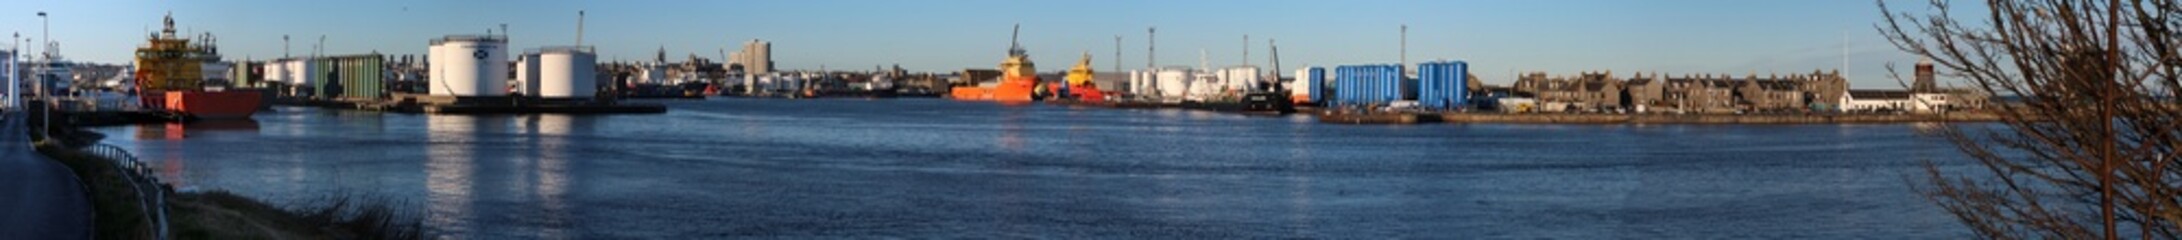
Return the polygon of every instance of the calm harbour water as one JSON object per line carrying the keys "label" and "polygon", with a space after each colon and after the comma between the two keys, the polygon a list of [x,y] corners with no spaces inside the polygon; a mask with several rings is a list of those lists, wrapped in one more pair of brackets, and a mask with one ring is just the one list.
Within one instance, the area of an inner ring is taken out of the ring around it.
{"label": "calm harbour water", "polygon": [[822,237],[1001,238],[1575,238],[1846,238],[1947,239],[1968,237],[1960,224],[1910,190],[1926,160],[1954,169],[1971,165],[1941,139],[1917,135],[1916,125],[1454,125],[1368,126],[1318,124],[1305,117],[1250,117],[1180,110],[1122,110],[907,99],[893,100],[799,100],[715,99],[666,102],[671,112],[658,115],[564,116],[442,116],[283,108],[256,116],[256,121],[107,127],[107,140],[162,168],[164,177],[188,189],[223,189],[281,204],[305,204],[336,195],[382,198],[410,205],[436,236],[479,239]]}

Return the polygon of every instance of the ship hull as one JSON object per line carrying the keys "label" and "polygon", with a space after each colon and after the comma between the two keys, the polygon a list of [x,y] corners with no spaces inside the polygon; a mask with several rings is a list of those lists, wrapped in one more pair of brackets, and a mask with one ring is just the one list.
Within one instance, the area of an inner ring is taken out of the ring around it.
{"label": "ship hull", "polygon": [[227,90],[218,92],[202,91],[177,91],[149,92],[144,95],[145,99],[159,99],[156,104],[148,107],[174,112],[202,119],[248,119],[263,106],[262,92],[254,90]]}
{"label": "ship hull", "polygon": [[949,96],[954,99],[963,100],[1019,102],[1035,101],[1034,95],[1037,88],[1035,77],[1009,77],[994,87],[957,87],[953,89]]}

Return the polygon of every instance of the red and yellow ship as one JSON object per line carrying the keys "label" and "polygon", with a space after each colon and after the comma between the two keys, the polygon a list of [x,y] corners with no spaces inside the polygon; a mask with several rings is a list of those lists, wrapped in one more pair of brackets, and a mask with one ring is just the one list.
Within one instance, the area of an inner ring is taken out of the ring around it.
{"label": "red and yellow ship", "polygon": [[[997,85],[989,86],[964,86],[951,88],[949,96],[953,99],[1013,102],[1026,102],[1036,100],[1035,93],[1038,89],[1039,79],[1036,74],[1034,64],[1028,59],[1027,52],[1011,40],[1011,46],[1008,51],[1008,57],[999,65],[1003,75]],[[1016,26],[1018,34],[1020,27]]]}
{"label": "red and yellow ship", "polygon": [[[950,89],[949,97],[953,99],[1010,102],[1024,102],[1040,100],[1041,79],[1037,76],[1034,63],[1028,59],[1026,51],[1011,38],[1011,45],[1008,51],[1008,55],[999,66],[1002,74],[997,84],[988,86],[961,86]],[[1091,84],[1091,71],[1089,67],[1089,56],[1087,52],[1085,56],[1065,78],[1068,91],[1059,91],[1057,86],[1049,92],[1058,93],[1067,92],[1061,98],[1073,99],[1097,102],[1104,99],[1103,93]],[[1019,34],[1020,26],[1018,25],[1015,32]]]}
{"label": "red and yellow ship", "polygon": [[135,86],[143,105],[149,109],[163,110],[198,118],[219,119],[248,118],[262,106],[261,92],[255,90],[235,89],[222,86],[208,86],[204,80],[203,63],[210,61],[220,61],[215,47],[208,45],[192,45],[190,39],[177,36],[171,14],[164,18],[164,30],[150,37],[149,42],[136,50],[136,60]]}
{"label": "red and yellow ship", "polygon": [[1091,68],[1091,57],[1087,51],[1074,67],[1072,67],[1064,78],[1066,88],[1052,92],[1061,93],[1060,98],[1090,103],[1100,103],[1105,101],[1104,92],[1099,89],[1093,80],[1094,76],[1094,72]]}

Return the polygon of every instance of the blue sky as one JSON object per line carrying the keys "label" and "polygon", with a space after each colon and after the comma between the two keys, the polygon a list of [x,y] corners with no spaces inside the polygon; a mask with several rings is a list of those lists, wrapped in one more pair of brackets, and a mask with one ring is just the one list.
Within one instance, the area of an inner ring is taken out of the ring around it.
{"label": "blue sky", "polygon": [[[598,46],[604,59],[647,60],[663,47],[677,61],[692,53],[717,59],[720,50],[733,51],[752,38],[773,41],[775,60],[783,69],[865,69],[894,63],[915,71],[947,71],[965,68],[994,68],[1005,52],[1011,24],[1023,24],[1022,42],[1045,72],[1062,69],[1088,50],[1098,71],[1113,70],[1114,36],[1123,36],[1121,66],[1128,70],[1145,67],[1145,28],[1158,26],[1158,65],[1198,65],[1200,48],[1214,67],[1241,64],[1242,35],[1251,35],[1250,64],[1266,65],[1266,38],[1278,39],[1284,68],[1398,62],[1399,25],[1409,25],[1409,62],[1431,59],[1467,60],[1488,83],[1510,83],[1510,73],[1542,71],[1560,75],[1588,71],[1749,74],[1794,73],[1841,68],[1845,37],[1851,81],[1857,88],[1898,88],[1883,72],[1886,64],[1908,64],[1917,60],[1885,43],[1872,28],[1882,15],[1873,2],[1856,0],[1554,0],[1550,1],[1374,0],[1336,1],[1258,0],[1156,1],[1152,0],[1062,1],[942,0],[925,1],[839,0],[783,1],[443,1],[421,0],[367,1],[237,1],[17,0],[0,9],[0,30],[38,36],[38,10],[52,13],[52,37],[62,42],[62,54],[83,61],[124,63],[148,30],[156,32],[161,14],[172,10],[182,30],[217,34],[227,58],[267,58],[281,56],[281,35],[293,36],[292,53],[304,53],[323,34],[330,54],[366,53],[415,54],[425,51],[427,39],[449,34],[478,34],[508,23],[515,48],[573,44],[577,10],[588,11],[585,44]],[[1898,6],[1923,11],[1922,1],[1899,1]]]}

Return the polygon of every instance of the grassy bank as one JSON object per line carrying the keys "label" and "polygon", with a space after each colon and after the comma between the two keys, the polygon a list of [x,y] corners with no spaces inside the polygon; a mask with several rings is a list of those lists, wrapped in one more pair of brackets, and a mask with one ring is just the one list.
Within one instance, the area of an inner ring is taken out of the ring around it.
{"label": "grassy bank", "polygon": [[138,193],[122,171],[102,158],[65,147],[57,141],[40,140],[36,144],[37,151],[61,163],[71,169],[85,187],[89,195],[87,199],[91,200],[93,209],[94,239],[155,239],[156,230],[140,200],[144,197]]}
{"label": "grassy bank", "polygon": [[[83,146],[95,143],[99,135],[79,130],[57,132],[51,138],[32,133],[37,151],[71,169],[85,186],[93,205],[95,239],[157,239],[158,225],[153,219],[156,207],[147,205],[142,201],[154,193],[165,194],[169,236],[173,239],[420,239],[422,226],[413,218],[384,201],[357,201],[350,197],[332,197],[312,205],[284,208],[223,191],[176,193],[166,186],[149,186],[133,184],[127,170],[115,160],[83,150]],[[148,189],[142,193],[136,189],[140,186]]]}
{"label": "grassy bank", "polygon": [[223,191],[207,191],[180,194],[175,196],[171,206],[174,235],[176,239],[421,239],[421,225],[413,220],[402,217],[393,206],[376,202],[357,203],[347,198],[337,198],[319,206],[294,208],[281,208],[249,198]]}

